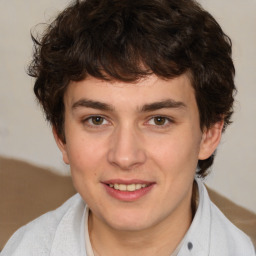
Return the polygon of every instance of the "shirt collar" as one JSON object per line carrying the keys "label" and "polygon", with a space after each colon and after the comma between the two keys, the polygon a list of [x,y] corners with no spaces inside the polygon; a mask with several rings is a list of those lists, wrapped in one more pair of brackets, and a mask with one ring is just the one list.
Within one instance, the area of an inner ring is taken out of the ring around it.
{"label": "shirt collar", "polygon": [[68,210],[63,216],[56,230],[54,239],[52,245],[51,252],[50,256],[68,255],[73,256],[86,256],[85,247],[85,242],[84,238],[85,236],[84,232],[85,220],[85,204],[79,194],[77,194],[75,199],[72,205]]}
{"label": "shirt collar", "polygon": [[202,182],[198,178],[196,180],[198,186],[198,190],[199,200],[198,207],[195,215],[190,227],[186,234],[182,248],[179,252],[178,256],[204,256],[209,255],[210,247],[211,218],[210,201],[207,191],[205,187]]}

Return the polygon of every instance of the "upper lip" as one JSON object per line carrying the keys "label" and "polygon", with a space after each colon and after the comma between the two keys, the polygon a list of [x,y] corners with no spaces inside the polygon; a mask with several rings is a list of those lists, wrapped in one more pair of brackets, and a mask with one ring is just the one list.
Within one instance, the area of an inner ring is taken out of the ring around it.
{"label": "upper lip", "polygon": [[121,179],[109,179],[111,180],[106,180],[101,183],[108,184],[123,184],[127,185],[132,184],[144,184],[149,185],[155,183],[155,182],[143,180],[137,179],[131,179],[127,180]]}

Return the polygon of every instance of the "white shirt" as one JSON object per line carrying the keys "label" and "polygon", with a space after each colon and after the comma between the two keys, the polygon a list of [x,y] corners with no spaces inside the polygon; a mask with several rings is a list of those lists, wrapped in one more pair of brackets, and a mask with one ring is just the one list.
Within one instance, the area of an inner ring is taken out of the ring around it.
{"label": "white shirt", "polygon": [[[91,256],[85,251],[91,248],[88,231],[88,225],[86,230],[86,213],[87,207],[78,193],[67,201],[60,207],[54,211],[45,214],[19,229],[10,239],[3,250],[0,256]],[[197,210],[191,225],[182,243],[178,256],[255,256],[255,252],[252,243],[248,237],[231,223],[210,200],[207,191],[201,181],[197,180],[199,195],[199,202]]]}

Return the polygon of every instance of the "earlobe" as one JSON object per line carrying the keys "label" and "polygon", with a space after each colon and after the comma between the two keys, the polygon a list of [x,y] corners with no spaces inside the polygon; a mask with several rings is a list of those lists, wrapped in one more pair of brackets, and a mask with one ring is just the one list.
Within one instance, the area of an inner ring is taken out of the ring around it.
{"label": "earlobe", "polygon": [[217,122],[203,132],[198,159],[200,160],[204,160],[208,158],[213,154],[220,142],[221,138],[224,121],[222,120],[218,122]]}
{"label": "earlobe", "polygon": [[66,147],[66,143],[64,142],[63,141],[59,136],[57,133],[55,128],[53,126],[52,130],[55,141],[62,154],[63,160],[65,164],[69,164],[69,161]]}

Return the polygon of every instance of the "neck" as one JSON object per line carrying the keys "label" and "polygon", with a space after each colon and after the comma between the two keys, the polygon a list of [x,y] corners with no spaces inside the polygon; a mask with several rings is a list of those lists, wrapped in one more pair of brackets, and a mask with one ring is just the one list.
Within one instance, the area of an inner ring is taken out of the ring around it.
{"label": "neck", "polygon": [[151,231],[146,230],[134,232],[128,231],[110,231],[107,227],[105,230],[101,229],[99,233],[95,230],[91,232],[90,237],[95,256],[124,256],[128,255],[139,256],[143,255],[152,256],[158,255],[165,256],[170,256],[174,251],[181,241],[185,235],[190,225],[190,220],[182,227],[181,227],[179,232],[167,228],[159,230],[158,228],[155,228],[154,231],[150,230]]}
{"label": "neck", "polygon": [[168,256],[174,251],[181,241],[189,228],[192,221],[193,215],[191,203],[192,194],[191,190],[191,195],[182,207],[182,211],[175,211],[163,221],[149,228],[143,230],[135,231],[116,230],[109,226],[101,220],[91,213],[89,217],[89,231],[91,243],[96,256],[124,256],[128,255],[139,256],[144,255],[151,256],[155,255]]}

